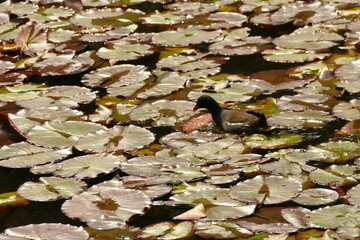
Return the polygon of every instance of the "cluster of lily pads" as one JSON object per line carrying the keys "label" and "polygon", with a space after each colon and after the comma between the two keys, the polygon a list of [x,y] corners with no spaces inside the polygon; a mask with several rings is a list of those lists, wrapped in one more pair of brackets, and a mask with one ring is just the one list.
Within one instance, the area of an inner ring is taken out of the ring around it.
{"label": "cluster of lily pads", "polygon": [[[0,168],[29,168],[31,173],[38,175],[38,181],[24,182],[15,193],[0,193],[0,210],[24,206],[30,202],[64,201],[60,210],[70,218],[83,222],[83,227],[54,223],[33,224],[8,228],[0,235],[0,239],[135,239],[269,239],[360,239],[360,99],[360,41],[360,3],[356,0],[297,1],[293,0],[221,0],[217,1],[117,0],[36,0],[13,2],[8,0],[0,3],[0,111],[5,117],[1,118]],[[210,95],[225,107],[255,111],[265,115],[270,128],[258,133],[237,135],[223,133],[211,124],[211,116],[192,112],[195,100],[203,94]],[[170,209],[161,221],[150,215],[157,209]],[[110,174],[114,179],[90,185],[88,180],[100,178]],[[148,224],[137,224],[143,218]]]}

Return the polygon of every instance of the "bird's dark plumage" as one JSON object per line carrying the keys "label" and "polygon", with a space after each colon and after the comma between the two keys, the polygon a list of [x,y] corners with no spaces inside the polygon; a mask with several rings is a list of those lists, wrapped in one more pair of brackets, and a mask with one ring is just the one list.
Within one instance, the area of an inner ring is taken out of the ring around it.
{"label": "bird's dark plumage", "polygon": [[265,117],[261,114],[256,112],[249,111],[224,109],[211,97],[207,95],[203,95],[198,99],[196,104],[193,110],[195,111],[200,108],[205,108],[211,113],[213,120],[218,127],[222,130],[226,132],[235,133],[239,133],[253,131],[258,129],[266,125],[266,121]]}

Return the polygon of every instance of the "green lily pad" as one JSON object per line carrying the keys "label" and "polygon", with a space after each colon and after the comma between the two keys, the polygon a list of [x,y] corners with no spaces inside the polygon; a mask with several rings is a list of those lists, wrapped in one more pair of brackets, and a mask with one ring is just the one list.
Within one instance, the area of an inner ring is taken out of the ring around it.
{"label": "green lily pad", "polygon": [[286,134],[272,135],[268,136],[261,134],[252,134],[254,135],[247,136],[244,138],[245,142],[246,145],[252,148],[259,149],[269,149],[280,148],[289,147],[293,145],[295,145],[302,141],[303,139],[301,135],[293,134]]}
{"label": "green lily pad", "polygon": [[339,196],[339,195],[336,191],[328,189],[320,188],[315,188],[311,189],[308,189],[303,191],[297,196],[292,200],[298,204],[314,206],[328,204],[333,202],[337,200]]}

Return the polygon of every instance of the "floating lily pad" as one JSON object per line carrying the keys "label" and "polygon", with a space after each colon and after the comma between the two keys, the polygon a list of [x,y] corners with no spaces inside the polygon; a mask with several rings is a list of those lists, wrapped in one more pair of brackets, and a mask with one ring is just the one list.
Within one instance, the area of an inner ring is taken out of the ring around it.
{"label": "floating lily pad", "polygon": [[163,12],[155,11],[155,12],[151,14],[148,16],[142,17],[141,19],[144,24],[149,24],[154,25],[152,24],[159,25],[170,25],[182,22],[183,21],[186,19],[186,16],[179,15],[175,15],[170,12]]}
{"label": "floating lily pad", "polygon": [[90,73],[84,75],[82,79],[82,83],[88,86],[93,87],[101,87],[110,88],[115,87],[126,86],[141,82],[145,80],[150,76],[150,72],[146,71],[146,67],[142,65],[121,64],[123,65],[117,65],[98,69]]}
{"label": "floating lily pad", "polygon": [[165,136],[160,139],[160,142],[169,146],[173,148],[179,148],[189,146],[196,144],[203,143],[215,140],[219,137],[218,136],[209,132],[208,133],[202,132],[194,132],[187,134],[179,132],[174,132],[176,133],[172,133]]}
{"label": "floating lily pad", "polygon": [[175,72],[167,72],[163,74],[162,74],[149,86],[136,96],[139,98],[146,99],[146,98],[155,97],[159,97],[163,96],[168,95],[184,87],[185,83],[188,80],[186,79]]}
{"label": "floating lily pad", "polygon": [[251,84],[243,83],[233,83],[227,88],[220,89],[215,92],[206,92],[206,93],[198,91],[191,91],[188,96],[190,99],[196,101],[200,96],[204,95],[208,95],[215,99],[217,102],[221,103],[233,101],[231,102],[242,102],[247,101],[256,96],[259,94],[258,89],[260,89],[256,86]]}
{"label": "floating lily pad", "polygon": [[231,197],[239,201],[261,203],[268,204],[272,204],[284,202],[290,200],[296,196],[302,189],[301,185],[298,181],[288,178],[279,177],[275,176],[266,177],[260,176],[239,183],[231,188],[229,193]]}
{"label": "floating lily pad", "polygon": [[85,52],[76,56],[73,54],[64,54],[51,58],[41,61],[35,63],[32,68],[33,72],[38,75],[45,76],[55,76],[73,74],[79,73],[87,70],[93,65],[95,61],[89,55],[93,52]]}
{"label": "floating lily pad", "polygon": [[2,101],[6,101],[10,102],[12,101],[27,100],[32,99],[38,97],[41,93],[42,91],[46,90],[47,86],[40,84],[21,84],[12,86],[6,87],[4,87],[0,88],[0,100]]}
{"label": "floating lily pad", "polygon": [[337,200],[339,196],[339,195],[336,191],[328,189],[320,188],[315,188],[311,189],[308,189],[301,192],[298,196],[293,199],[293,201],[299,204],[312,206],[328,204],[333,202]]}
{"label": "floating lily pad", "polygon": [[333,108],[333,111],[336,116],[343,119],[349,120],[353,120],[360,119],[360,100],[356,99],[353,99],[349,101],[351,102],[344,102],[340,103]]}
{"label": "floating lily pad", "polygon": [[308,62],[313,61],[319,59],[323,59],[328,57],[331,55],[328,53],[318,53],[314,51],[306,50],[290,49],[286,49],[279,48],[275,49],[269,49],[262,51],[263,56],[265,60],[274,62],[287,63],[297,63]]}
{"label": "floating lily pad", "polygon": [[149,197],[139,190],[123,189],[119,188],[103,189],[99,188],[97,192],[90,190],[82,193],[73,197],[62,205],[62,210],[67,216],[88,222],[93,228],[105,230],[113,229],[124,224],[132,215],[143,213],[146,208],[148,208],[151,202]]}
{"label": "floating lily pad", "polygon": [[325,33],[319,32],[315,33],[307,32],[299,33],[287,35],[283,35],[280,37],[273,40],[273,43],[278,46],[284,48],[297,48],[310,50],[314,50],[327,49],[336,45],[335,41],[342,41],[343,37],[337,34],[333,33]]}
{"label": "floating lily pad", "polygon": [[148,103],[142,104],[132,110],[130,114],[130,118],[135,121],[144,121],[151,120],[153,121],[152,126],[173,126],[178,123],[182,122],[190,117],[193,113],[192,108],[194,107],[194,103],[187,101],[178,101],[160,100],[150,104]]}
{"label": "floating lily pad", "polygon": [[46,177],[41,177],[38,182],[26,182],[19,187],[18,192],[20,196],[29,200],[34,201],[53,201],[64,198],[69,198],[81,192],[87,188],[86,183],[73,179],[66,178]]}
{"label": "floating lily pad", "polygon": [[261,134],[252,134],[254,135],[247,136],[244,138],[245,142],[246,145],[252,148],[267,149],[282,148],[291,146],[297,144],[303,140],[302,136],[301,135],[293,134],[288,134],[272,135],[268,136]]}
{"label": "floating lily pad", "polygon": [[154,141],[154,134],[148,130],[134,125],[124,127],[122,126],[116,126],[112,128],[108,129],[102,129],[93,133],[91,133],[81,138],[77,142],[75,146],[78,150],[87,152],[98,153],[108,152],[125,151],[129,151],[141,148],[149,144]]}
{"label": "floating lily pad", "polygon": [[267,122],[269,125],[278,126],[309,129],[314,128],[320,128],[324,126],[328,122],[335,120],[334,117],[325,112],[319,111],[305,111],[301,112],[282,112],[274,115],[267,119]]}
{"label": "floating lily pad", "polygon": [[356,206],[360,206],[360,193],[359,195],[360,190],[360,186],[359,184],[353,187],[349,190],[348,191],[346,196],[348,200],[350,203],[351,204]]}
{"label": "floating lily pad", "polygon": [[41,239],[61,240],[65,239],[72,240],[86,240],[89,238],[89,234],[81,227],[77,227],[58,223],[46,223],[42,224],[32,224],[18,227],[10,228],[5,230],[4,234],[0,234],[0,240],[9,240],[32,239]]}
{"label": "floating lily pad", "polygon": [[265,49],[268,48],[266,45],[271,43],[270,39],[267,39],[259,37],[248,37],[242,40],[230,40],[218,42],[211,44],[209,47],[210,52],[215,54],[228,55],[247,55],[254,54],[260,52]]}
{"label": "floating lily pad", "polygon": [[145,176],[161,176],[165,182],[170,180],[175,181],[187,181],[199,178],[204,177],[204,174],[200,171],[200,167],[195,166],[191,166],[191,162],[187,159],[176,157],[157,157],[148,156],[146,157],[141,157],[133,158],[123,163],[121,166],[122,171],[132,175]]}
{"label": "floating lily pad", "polygon": [[194,226],[196,235],[198,235],[203,238],[208,239],[226,239],[243,238],[247,238],[253,235],[253,233],[247,229],[241,227],[235,223],[231,222],[216,222],[218,221],[210,222],[203,222],[197,221]]}
{"label": "floating lily pad", "polygon": [[65,160],[57,164],[59,169],[54,174],[61,177],[73,177],[77,179],[90,178],[94,178],[100,174],[106,174],[118,168],[121,162],[125,161],[125,158],[121,156],[106,155],[100,154],[95,154],[93,155],[89,155],[81,156]]}
{"label": "floating lily pad", "polygon": [[341,204],[341,205],[330,206],[318,209],[313,211],[305,216],[304,221],[308,224],[313,227],[330,228],[336,228],[342,226],[357,226],[360,222],[360,208],[355,206]]}
{"label": "floating lily pad", "polygon": [[155,51],[154,50],[151,45],[131,43],[124,41],[120,41],[116,42],[112,42],[114,43],[109,47],[103,47],[98,50],[97,54],[100,58],[107,59],[111,59],[125,61],[137,59],[151,54]]}
{"label": "floating lily pad", "polygon": [[143,229],[140,235],[140,239],[153,239],[155,238],[161,240],[166,240],[175,239],[173,240],[182,239],[186,239],[192,236],[193,234],[193,223],[188,221],[184,221],[177,224],[175,224],[171,222],[162,222],[147,226]]}
{"label": "floating lily pad", "polygon": [[205,31],[200,29],[196,27],[189,27],[187,28],[180,28],[175,31],[164,31],[156,34],[152,39],[153,43],[165,46],[187,46],[190,44],[198,44],[203,42],[207,42],[219,36],[221,32],[222,31],[215,30],[217,31]]}
{"label": "floating lily pad", "polygon": [[19,168],[32,167],[38,165],[55,162],[55,161],[60,160],[71,154],[71,149],[64,149],[58,150],[46,148],[35,146],[25,142],[20,143],[16,143],[11,145],[4,146],[0,149],[1,157],[0,166],[5,167],[15,168]]}

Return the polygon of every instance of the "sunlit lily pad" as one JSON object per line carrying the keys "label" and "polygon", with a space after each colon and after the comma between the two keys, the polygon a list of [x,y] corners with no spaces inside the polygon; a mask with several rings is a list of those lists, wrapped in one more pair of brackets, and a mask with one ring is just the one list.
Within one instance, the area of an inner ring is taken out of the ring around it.
{"label": "sunlit lily pad", "polygon": [[143,229],[139,237],[141,239],[153,239],[166,240],[175,239],[173,240],[182,239],[186,239],[192,236],[193,234],[193,223],[188,221],[184,221],[177,224],[175,224],[171,222],[162,222],[147,226]]}
{"label": "sunlit lily pad", "polygon": [[191,91],[188,96],[191,99],[195,101],[201,96],[206,94],[210,96],[216,100],[217,102],[222,103],[231,101],[234,102],[243,102],[249,100],[260,93],[258,91],[259,88],[256,86],[251,84],[243,83],[232,83],[229,87],[221,89],[217,91],[213,92],[206,92],[206,93],[198,91]]}
{"label": "sunlit lily pad", "polygon": [[0,196],[0,209],[1,211],[9,209],[15,207],[21,207],[25,206],[30,203],[29,201],[19,196],[17,192],[7,192],[5,193],[1,193]]}
{"label": "sunlit lily pad", "polygon": [[276,49],[269,49],[262,51],[263,56],[265,60],[274,62],[287,63],[297,63],[308,62],[313,61],[317,59],[323,59],[331,55],[328,53],[317,53],[314,51],[307,50],[290,49],[286,49],[278,48]]}
{"label": "sunlit lily pad", "polygon": [[94,178],[100,174],[105,174],[110,172],[114,170],[119,166],[121,162],[125,161],[125,158],[121,156],[104,155],[100,154],[95,154],[93,155],[89,155],[81,156],[65,160],[57,164],[59,169],[54,174],[61,177],[74,177],[78,179],[89,178]]}
{"label": "sunlit lily pad", "polygon": [[12,101],[27,100],[35,98],[41,94],[41,92],[47,89],[47,85],[37,84],[21,84],[19,85],[4,87],[0,88],[0,100],[3,101]]}
{"label": "sunlit lily pad", "polygon": [[146,208],[148,208],[151,202],[149,197],[144,193],[138,190],[125,189],[117,188],[105,189],[98,188],[97,192],[92,191],[91,188],[89,190],[73,197],[62,205],[62,210],[67,216],[85,221],[91,224],[92,228],[98,228],[104,230],[113,229],[125,223],[132,215],[143,213]]}
{"label": "sunlit lily pad", "polygon": [[219,67],[221,62],[220,61],[224,59],[222,58],[206,58],[206,55],[202,54],[199,54],[195,55],[172,55],[167,57],[160,60],[156,63],[157,68],[166,70],[167,69],[171,69],[175,71],[186,72],[202,69],[213,69]]}
{"label": "sunlit lily pad", "polygon": [[335,76],[342,82],[342,86],[348,91],[351,93],[356,93],[360,91],[360,85],[358,81],[358,80],[360,76],[359,65],[360,67],[360,61],[356,60],[348,64],[346,64],[338,68],[335,72]]}
{"label": "sunlit lily pad", "polygon": [[360,186],[359,184],[354,187],[353,187],[349,190],[348,191],[346,196],[349,202],[353,205],[360,206],[360,193],[359,195],[360,190]]}
{"label": "sunlit lily pad", "polygon": [[166,183],[167,179],[175,181],[186,181],[198,178],[204,177],[204,174],[200,171],[200,167],[191,166],[191,161],[183,158],[175,157],[160,157],[156,156],[154,157],[150,156],[141,157],[133,158],[121,164],[121,170],[131,175],[146,176],[160,176],[165,178]]}
{"label": "sunlit lily pad", "polygon": [[346,225],[349,226],[355,226],[360,224],[360,208],[355,206],[347,205],[336,205],[334,206],[330,206],[318,209],[313,211],[305,216],[304,221],[308,224],[313,227],[330,228],[335,228]]}
{"label": "sunlit lily pad", "polygon": [[312,181],[320,185],[324,185],[333,184],[342,185],[346,182],[346,178],[344,177],[338,176],[330,172],[321,169],[317,169],[311,172],[310,172],[309,176]]}
{"label": "sunlit lily pad", "polygon": [[167,72],[162,74],[151,84],[142,92],[137,95],[138,98],[147,99],[145,98],[155,97],[159,97],[163,96],[168,95],[184,87],[185,83],[188,80],[186,79],[175,72]]}
{"label": "sunlit lily pad", "polygon": [[194,227],[196,235],[198,235],[203,238],[208,239],[226,239],[241,238],[245,238],[249,237],[253,235],[253,233],[247,229],[241,227],[235,223],[229,222],[217,222],[213,221],[215,222],[196,222]]}
{"label": "sunlit lily pad", "polygon": [[100,58],[107,59],[112,59],[124,61],[132,60],[136,59],[152,54],[154,51],[152,47],[152,46],[144,44],[139,44],[123,41],[112,42],[111,46],[107,47],[103,47],[98,50],[97,54]]}
{"label": "sunlit lily pad", "polygon": [[304,129],[313,128],[320,128],[324,126],[328,122],[335,120],[334,117],[325,112],[319,111],[305,111],[301,112],[282,112],[274,115],[267,119],[267,124],[274,126],[278,126],[298,128],[306,128]]}
{"label": "sunlit lily pad", "polygon": [[261,164],[259,165],[261,170],[267,173],[271,173],[277,175],[282,175],[291,174],[298,175],[296,174],[301,174],[302,170],[300,165],[296,163],[292,162],[285,158],[280,158],[279,160],[267,163]]}
{"label": "sunlit lily pad", "polygon": [[190,44],[198,44],[203,42],[207,42],[215,38],[220,35],[221,31],[215,30],[217,31],[205,31],[200,29],[196,27],[189,27],[187,28],[180,28],[175,31],[174,30],[170,31],[164,31],[156,34],[152,39],[153,43],[165,46],[186,46]]}
{"label": "sunlit lily pad", "polygon": [[256,134],[248,136],[247,135],[244,139],[246,145],[252,148],[268,149],[281,148],[288,147],[297,144],[303,140],[303,139],[301,135],[293,134],[288,134],[272,135],[268,136],[261,134]]}
{"label": "sunlit lily pad", "polygon": [[176,101],[160,100],[150,104],[147,103],[140,105],[131,111],[130,118],[135,121],[144,121],[151,120],[153,121],[152,126],[173,126],[177,123],[182,122],[190,117],[193,113],[192,108],[194,107],[194,103],[187,101]]}
{"label": "sunlit lily pad", "polygon": [[292,200],[295,202],[304,205],[308,205],[312,206],[328,204],[333,202],[337,200],[339,196],[339,195],[336,191],[328,189],[322,188],[314,188],[312,189],[308,189],[303,191],[297,196]]}
{"label": "sunlit lily pad", "polygon": [[41,177],[38,182],[26,182],[19,187],[18,192],[20,196],[29,200],[34,201],[53,201],[64,198],[69,198],[85,190],[87,186],[86,183],[73,179],[67,178],[45,177]]}
{"label": "sunlit lily pad", "polygon": [[349,101],[351,102],[344,102],[340,103],[333,108],[333,111],[336,116],[343,119],[350,120],[360,119],[360,100],[356,99],[353,99]]}
{"label": "sunlit lily pad", "polygon": [[335,41],[342,41],[343,37],[337,34],[333,33],[325,33],[319,32],[315,33],[306,32],[302,33],[299,33],[287,35],[283,35],[280,37],[273,40],[273,43],[278,46],[284,48],[297,48],[310,50],[314,50],[327,49],[336,45]]}
{"label": "sunlit lily pad", "polygon": [[4,167],[17,168],[32,167],[36,165],[40,165],[57,161],[62,159],[71,154],[71,149],[66,149],[58,150],[40,147],[35,146],[25,142],[17,143],[11,145],[3,146],[0,150],[2,160],[0,162],[0,166]]}
{"label": "sunlit lily pad", "polygon": [[87,70],[93,65],[95,61],[90,57],[91,51],[74,56],[74,54],[64,54],[35,63],[32,68],[33,72],[38,75],[45,76],[55,76],[73,74],[79,73]]}
{"label": "sunlit lily pad", "polygon": [[249,37],[242,40],[234,40],[230,41],[230,40],[218,42],[211,44],[209,47],[210,52],[215,54],[228,55],[247,55],[254,54],[263,50],[267,48],[267,46],[266,45],[271,43],[270,39],[266,39],[259,37]]}
{"label": "sunlit lily pad", "polygon": [[160,142],[174,148],[179,148],[189,146],[196,144],[203,143],[215,140],[219,137],[218,136],[209,132],[195,132],[197,131],[187,134],[179,132],[172,133],[165,136],[160,139]]}
{"label": "sunlit lily pad", "polygon": [[186,16],[179,15],[175,15],[170,12],[163,12],[155,11],[155,12],[151,14],[148,16],[142,17],[141,19],[144,24],[166,25],[170,25],[174,24],[179,23],[186,19]]}
{"label": "sunlit lily pad", "polygon": [[153,142],[154,138],[154,134],[148,130],[134,125],[124,127],[122,126],[116,126],[112,128],[108,129],[102,129],[93,133],[91,133],[79,139],[76,144],[75,147],[79,150],[87,152],[99,153],[108,152],[125,151],[129,151],[141,148]]}
{"label": "sunlit lily pad", "polygon": [[133,21],[136,21],[145,13],[141,11],[136,9],[128,9],[124,10],[121,8],[101,8],[99,9],[95,8],[91,8],[84,11],[78,13],[70,19],[70,22],[76,25],[86,28],[99,28],[106,27],[110,26],[115,27],[127,26],[133,24]]}
{"label": "sunlit lily pad", "polygon": [[260,176],[239,183],[231,188],[229,193],[231,197],[239,201],[261,203],[268,204],[272,204],[284,202],[290,200],[296,196],[302,189],[301,185],[298,181],[288,178],[279,177],[275,176],[266,177]]}
{"label": "sunlit lily pad", "polygon": [[0,240],[10,240],[31,239],[42,239],[61,240],[65,239],[70,240],[86,240],[89,238],[89,234],[81,227],[77,227],[58,223],[44,223],[42,224],[33,224],[17,227],[5,229],[7,230],[3,233],[5,234],[0,234]]}
{"label": "sunlit lily pad", "polygon": [[145,80],[150,76],[150,72],[146,71],[146,67],[142,65],[121,64],[123,65],[117,65],[108,67],[100,68],[95,71],[84,75],[82,79],[82,83],[88,86],[93,87],[103,87],[108,88],[124,86],[130,85],[141,82]]}

